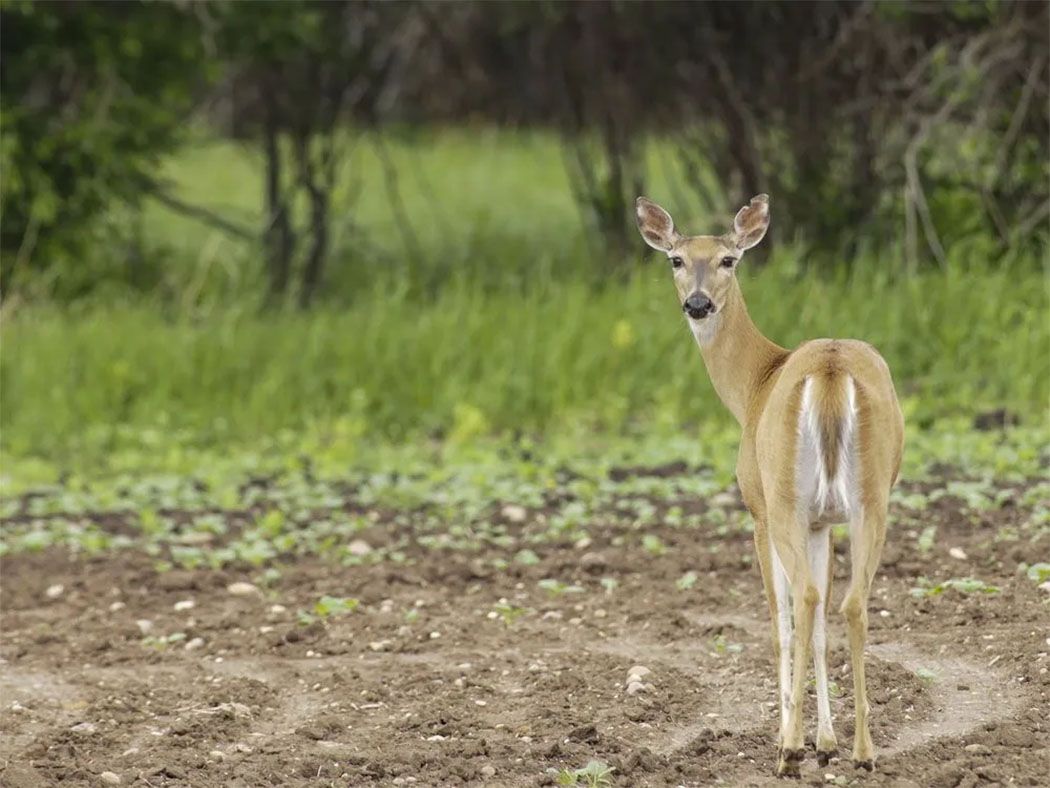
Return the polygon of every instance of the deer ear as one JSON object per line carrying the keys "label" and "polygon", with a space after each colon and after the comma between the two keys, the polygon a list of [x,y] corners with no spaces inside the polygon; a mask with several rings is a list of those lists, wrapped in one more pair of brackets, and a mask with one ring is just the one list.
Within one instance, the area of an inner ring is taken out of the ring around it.
{"label": "deer ear", "polygon": [[748,205],[740,209],[734,220],[734,241],[739,249],[744,250],[754,247],[762,240],[768,229],[770,221],[769,204],[769,197],[765,194],[759,194],[751,199]]}
{"label": "deer ear", "polygon": [[638,197],[636,201],[636,218],[639,231],[643,238],[649,246],[660,251],[668,252],[673,248],[679,237],[674,228],[672,217],[664,209],[654,202],[644,197]]}

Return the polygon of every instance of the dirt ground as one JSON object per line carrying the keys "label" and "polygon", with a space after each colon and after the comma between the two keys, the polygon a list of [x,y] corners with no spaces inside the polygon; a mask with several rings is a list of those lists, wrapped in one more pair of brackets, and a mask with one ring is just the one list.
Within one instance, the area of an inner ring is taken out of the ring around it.
{"label": "dirt ground", "polygon": [[[649,553],[630,548],[619,525],[592,529],[590,543],[536,543],[537,564],[492,568],[495,546],[472,552],[419,544],[381,523],[360,535],[372,545],[403,538],[404,562],[349,567],[314,559],[287,560],[273,584],[244,594],[230,593],[231,583],[258,582],[259,571],[155,571],[153,558],[131,548],[79,559],[56,549],[3,557],[0,663],[0,784],[11,786],[122,784],[152,786],[369,785],[555,785],[557,770],[579,768],[594,758],[612,765],[614,785],[772,785],[776,740],[775,677],[766,612],[749,534],[736,530],[720,534],[669,527],[653,531],[668,549]],[[923,556],[913,535],[892,531],[872,598],[868,672],[878,764],[874,774],[855,772],[848,759],[852,732],[852,682],[841,617],[833,612],[831,630],[835,725],[843,758],[819,769],[811,752],[803,766],[804,783],[935,786],[1050,785],[1050,611],[1045,590],[1016,570],[1021,561],[1047,560],[1047,533],[1001,542],[998,535],[1025,522],[1031,512],[1017,504],[974,515],[948,495],[931,504],[924,516],[938,527],[936,541]],[[954,592],[919,599],[909,593],[919,578],[975,577],[1002,587],[996,594]],[[357,610],[304,623],[298,617],[324,595],[357,598]],[[629,696],[625,678],[635,664],[650,668],[645,691]],[[836,603],[848,573],[847,544],[836,544]],[[529,510],[505,526],[523,529],[543,511]],[[546,577],[581,586],[584,592],[540,586]],[[186,637],[163,646],[149,637],[174,631]],[[675,581],[695,570],[693,586],[679,589]],[[810,736],[816,724],[812,697],[806,712]],[[97,521],[119,530],[120,519],[98,514]]]}

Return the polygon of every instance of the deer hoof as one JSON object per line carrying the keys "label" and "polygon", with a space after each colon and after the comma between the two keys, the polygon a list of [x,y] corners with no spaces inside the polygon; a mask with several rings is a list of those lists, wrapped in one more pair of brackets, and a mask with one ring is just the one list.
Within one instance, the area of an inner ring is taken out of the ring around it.
{"label": "deer hoof", "polygon": [[837,749],[831,749],[829,750],[817,750],[816,754],[817,762],[820,767],[826,767],[829,763],[837,754]]}
{"label": "deer hoof", "polygon": [[874,763],[873,759],[857,760],[853,760],[853,765],[855,769],[863,769],[871,773],[874,769]]}
{"label": "deer hoof", "polygon": [[782,749],[780,755],[776,771],[777,777],[801,778],[801,763],[804,759],[805,753],[804,749]]}

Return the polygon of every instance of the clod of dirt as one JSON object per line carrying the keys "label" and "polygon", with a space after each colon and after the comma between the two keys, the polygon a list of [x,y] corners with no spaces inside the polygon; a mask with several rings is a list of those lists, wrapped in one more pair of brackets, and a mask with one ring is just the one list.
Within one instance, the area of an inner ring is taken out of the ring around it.
{"label": "clod of dirt", "polygon": [[495,776],[497,772],[495,768],[491,765],[486,765],[480,769],[480,773],[483,777],[487,778],[491,778]]}
{"label": "clod of dirt", "polygon": [[350,555],[358,557],[362,557],[371,553],[373,549],[369,543],[361,539],[355,539],[348,544],[347,549]]}
{"label": "clod of dirt", "polygon": [[120,785],[122,782],[122,778],[117,774],[111,771],[105,771],[99,774],[99,781],[106,785]]}
{"label": "clod of dirt", "polygon": [[570,741],[584,743],[596,743],[599,739],[599,734],[595,725],[589,724],[581,726],[570,731],[567,737]]}
{"label": "clod of dirt", "polygon": [[586,552],[580,557],[580,566],[587,571],[596,573],[605,570],[608,564],[607,559],[599,553],[595,552]]}
{"label": "clod of dirt", "polygon": [[234,596],[251,596],[261,593],[254,584],[242,581],[238,581],[227,585],[227,592]]}

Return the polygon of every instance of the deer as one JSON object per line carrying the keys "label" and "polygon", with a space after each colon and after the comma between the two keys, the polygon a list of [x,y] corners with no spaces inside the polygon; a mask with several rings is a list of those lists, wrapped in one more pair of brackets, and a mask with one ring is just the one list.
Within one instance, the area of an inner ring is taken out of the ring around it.
{"label": "deer", "polygon": [[813,339],[789,351],[764,336],[750,318],[736,273],[744,253],[761,242],[771,224],[769,195],[759,194],[736,213],[731,232],[723,235],[679,235],[669,212],[643,196],[636,200],[637,226],[646,244],[668,256],[681,310],[694,337],[716,393],[742,427],[736,474],[742,499],[754,522],[754,542],[771,619],[774,660],[778,667],[780,722],[776,775],[798,778],[805,755],[803,704],[810,654],[814,665],[817,713],[816,756],[822,767],[838,752],[829,698],[827,624],[833,577],[832,525],[849,523],[850,581],[840,608],[847,625],[854,690],[855,724],[852,759],[853,767],[873,771],[876,756],[870,732],[864,654],[868,631],[868,599],[885,541],[890,490],[898,478],[903,451],[904,421],[888,365],[873,345],[853,339]]}

